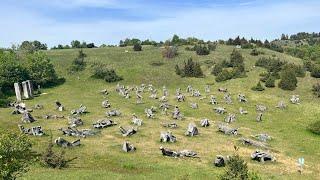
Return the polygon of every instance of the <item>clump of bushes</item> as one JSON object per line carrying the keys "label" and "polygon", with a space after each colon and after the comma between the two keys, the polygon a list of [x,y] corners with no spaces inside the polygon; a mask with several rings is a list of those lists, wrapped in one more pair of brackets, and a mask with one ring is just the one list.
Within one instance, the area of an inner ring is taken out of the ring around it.
{"label": "clump of bushes", "polygon": [[82,71],[84,70],[86,66],[85,58],[87,55],[83,52],[82,48],[78,53],[78,55],[73,61],[71,66],[69,70],[71,72],[69,73],[75,72]]}
{"label": "clump of bushes", "polygon": [[313,133],[319,135],[320,135],[320,121],[317,121],[309,125],[307,129]]}
{"label": "clump of bushes", "polygon": [[178,50],[176,46],[165,46],[162,52],[162,56],[165,58],[170,59],[176,57],[178,54]]}
{"label": "clump of bushes", "polygon": [[195,49],[197,55],[206,55],[210,54],[210,50],[207,46],[203,45],[195,45],[194,49]]}
{"label": "clump of bushes", "polygon": [[316,83],[318,84],[314,84],[312,88],[313,94],[317,96],[318,97],[320,97],[320,83]]}
{"label": "clump of bushes", "polygon": [[104,81],[111,83],[111,82],[115,82],[123,80],[123,78],[122,77],[117,75],[115,71],[115,70],[106,68],[106,65],[99,63],[97,63],[92,65],[93,73],[92,77],[94,78],[106,80]]}
{"label": "clump of bushes", "polygon": [[35,160],[37,155],[32,149],[32,144],[28,137],[23,134],[17,134],[9,132],[1,132],[0,135],[0,179],[8,180],[13,179],[17,179],[21,174],[25,173],[29,170],[29,166],[33,164]]}
{"label": "clump of bushes", "polygon": [[181,76],[182,77],[202,77],[204,76],[201,68],[199,63],[193,61],[192,58],[189,58],[186,63],[185,61],[184,64],[182,68],[180,68],[177,64],[175,67],[176,74]]}
{"label": "clump of bushes", "polygon": [[219,82],[224,81],[235,78],[240,78],[245,76],[245,68],[244,61],[243,57],[239,51],[233,50],[233,51],[230,56],[230,61],[222,61],[222,62],[215,65],[211,73],[215,75],[216,77],[216,81]]}
{"label": "clump of bushes", "polygon": [[295,70],[292,67],[288,66],[281,71],[280,77],[281,77],[280,81],[278,85],[278,87],[284,90],[295,90],[297,86],[298,80],[297,82],[296,74]]}
{"label": "clump of bushes", "polygon": [[275,87],[275,82],[276,78],[274,76],[270,75],[268,75],[270,76],[266,79],[265,84],[266,87],[271,88]]}
{"label": "clump of bushes", "polygon": [[265,89],[262,85],[260,81],[259,81],[257,85],[251,88],[253,91],[264,91]]}
{"label": "clump of bushes", "polygon": [[219,179],[222,180],[259,180],[262,178],[258,176],[259,175],[253,172],[250,172],[246,162],[238,155],[237,154],[230,157],[227,164],[226,165],[224,174],[220,175]]}
{"label": "clump of bushes", "polygon": [[311,68],[311,76],[316,78],[320,78],[320,65],[313,65]]}
{"label": "clump of bushes", "polygon": [[136,51],[142,51],[142,47],[140,43],[136,43],[135,45],[134,43],[133,50]]}
{"label": "clump of bushes", "polygon": [[227,70],[229,69],[223,69],[216,77],[216,82],[220,82],[232,79],[233,78],[233,74],[232,71]]}
{"label": "clump of bushes", "polygon": [[253,51],[250,52],[250,55],[255,56],[257,56],[261,54],[264,54],[264,52],[260,51],[255,48],[251,50]]}
{"label": "clump of bushes", "polygon": [[256,66],[266,68],[268,72],[272,72],[276,73],[280,71],[281,71],[281,67],[287,63],[283,61],[282,60],[281,62],[279,58],[270,57],[268,58],[264,57],[262,57],[258,59],[255,64]]}
{"label": "clump of bushes", "polygon": [[33,80],[35,87],[40,84],[43,88],[61,83],[63,79],[60,78],[59,79],[54,67],[51,63],[51,61],[43,52],[37,51],[21,55],[16,54],[14,51],[7,51],[9,52],[0,51],[0,85],[2,94],[0,99],[2,99],[0,104],[4,105],[7,97],[13,93],[13,83],[17,82],[21,82],[27,80]]}

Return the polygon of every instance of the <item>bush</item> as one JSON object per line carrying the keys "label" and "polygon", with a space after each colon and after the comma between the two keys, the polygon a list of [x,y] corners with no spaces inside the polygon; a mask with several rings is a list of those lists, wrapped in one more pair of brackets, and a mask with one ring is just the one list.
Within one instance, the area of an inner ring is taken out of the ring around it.
{"label": "bush", "polygon": [[201,68],[199,63],[193,61],[192,58],[189,58],[186,63],[185,61],[184,64],[183,68],[181,68],[177,65],[175,66],[175,70],[177,74],[183,77],[202,77],[204,76]]}
{"label": "bush", "polygon": [[28,55],[27,60],[28,58],[27,70],[29,71],[29,75],[31,79],[39,85],[44,86],[48,86],[48,85],[57,83],[58,79],[58,77],[55,70],[53,65],[50,60],[44,53],[38,52],[33,54]]}
{"label": "bush", "polygon": [[59,169],[67,167],[68,163],[75,159],[75,158],[67,160],[66,158],[65,160],[65,151],[61,151],[58,155],[57,153],[53,151],[53,149],[52,136],[49,141],[48,146],[46,150],[42,155],[40,160],[41,160],[40,162],[43,166],[51,168],[57,168]]}
{"label": "bush", "polygon": [[93,69],[93,73],[92,77],[99,79],[103,79],[107,82],[112,83],[110,82],[115,82],[123,80],[123,78],[122,77],[117,75],[115,71],[113,69],[109,69],[104,65],[99,63],[91,65]]}
{"label": "bush", "polygon": [[215,65],[211,73],[216,76],[220,73],[221,73],[223,69],[223,65],[220,63],[219,63]]}
{"label": "bush", "polygon": [[137,43],[135,45],[134,43],[133,50],[136,51],[142,51],[142,47],[141,44]]}
{"label": "bush", "polygon": [[244,68],[244,59],[240,52],[234,49],[231,54],[230,57],[230,65],[233,67],[243,66]]}
{"label": "bush", "polygon": [[226,168],[225,173],[221,176],[220,177],[221,180],[244,180],[249,179],[249,171],[247,165],[247,163],[242,159],[241,159],[239,155],[233,155],[235,156],[231,156],[226,166]]}
{"label": "bush", "polygon": [[316,121],[316,122],[310,124],[307,128],[308,130],[315,134],[320,135],[320,121]]}
{"label": "bush", "polygon": [[282,67],[282,66],[286,64],[286,62],[283,62],[281,61],[277,58],[272,58],[268,57],[270,58],[260,57],[262,58],[259,58],[255,64],[256,66],[261,67],[262,67],[268,70],[268,72],[276,72],[274,73],[281,71]]}
{"label": "bush", "polygon": [[196,52],[197,55],[206,55],[210,54],[210,50],[207,46],[203,45],[196,45],[194,48]]}
{"label": "bush", "polygon": [[283,69],[280,76],[281,76],[281,79],[278,85],[279,87],[280,88],[284,90],[295,90],[297,86],[297,81],[296,74],[293,68],[288,67],[284,69]]}
{"label": "bush", "polygon": [[320,83],[316,83],[318,84],[314,84],[312,88],[312,90],[315,96],[316,95],[318,97],[320,97]]}
{"label": "bush", "polygon": [[176,46],[165,46],[164,50],[162,52],[163,57],[166,58],[170,59],[176,57],[178,54],[178,50]]}
{"label": "bush", "polygon": [[182,76],[182,71],[178,65],[177,66],[176,64],[175,69],[176,74]]}
{"label": "bush", "polygon": [[227,69],[224,69],[217,75],[215,80],[218,82],[220,82],[232,79],[233,75],[234,74]]}
{"label": "bush", "polygon": [[12,91],[12,89],[13,83],[22,81],[27,80],[30,78],[28,70],[21,63],[20,65],[20,60],[16,54],[12,52],[8,53],[0,53],[0,86],[3,93],[6,93]]}
{"label": "bush", "polygon": [[262,85],[260,81],[259,81],[257,85],[251,88],[253,91],[264,91],[265,89]]}
{"label": "bush", "polygon": [[69,71],[72,73],[73,72],[82,71],[84,70],[86,66],[85,57],[87,56],[83,51],[82,49],[81,49],[78,54],[78,55],[74,60],[72,63],[72,64]]}
{"label": "bush", "polygon": [[320,65],[314,65],[311,69],[311,76],[315,78],[320,78]]}
{"label": "bush", "polygon": [[271,75],[269,75],[265,82],[265,86],[269,88],[271,88],[275,87],[275,77],[274,77]]}
{"label": "bush", "polygon": [[307,71],[311,72],[314,65],[312,62],[313,61],[307,60],[303,62],[304,66],[304,67]]}
{"label": "bush", "polygon": [[215,43],[208,43],[208,49],[211,51],[215,51],[216,50],[217,44]]}
{"label": "bush", "polygon": [[305,77],[306,72],[305,70],[302,66],[293,64],[292,63],[290,64],[286,64],[281,68],[286,69],[288,68],[293,69],[294,73],[295,71],[296,77]]}
{"label": "bush", "polygon": [[32,150],[32,145],[30,141],[25,135],[21,134],[17,134],[9,132],[1,132],[0,135],[0,179],[15,179],[22,174],[28,171],[28,167],[32,164],[35,159],[36,155]]}
{"label": "bush", "polygon": [[255,47],[254,50],[253,48],[250,54],[250,55],[254,56],[258,56],[260,53]]}

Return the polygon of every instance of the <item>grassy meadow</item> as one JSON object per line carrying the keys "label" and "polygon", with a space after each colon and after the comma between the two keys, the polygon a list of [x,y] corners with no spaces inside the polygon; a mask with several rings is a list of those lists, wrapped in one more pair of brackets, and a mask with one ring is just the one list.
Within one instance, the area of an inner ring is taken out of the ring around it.
{"label": "grassy meadow", "polygon": [[[115,92],[116,83],[106,83],[105,81],[92,78],[89,68],[82,72],[68,75],[67,70],[73,59],[77,56],[78,50],[56,50],[46,51],[56,68],[58,74],[66,78],[66,82],[58,86],[42,90],[43,94],[31,100],[24,101],[29,108],[37,104],[45,105],[43,110],[35,110],[32,114],[38,121],[32,124],[25,124],[26,127],[41,125],[48,135],[52,131],[53,138],[62,137],[68,140],[75,140],[75,137],[64,137],[57,129],[68,125],[68,119],[47,120],[40,118],[45,114],[60,114],[68,117],[70,110],[77,108],[82,104],[88,107],[89,113],[80,117],[86,123],[78,129],[92,128],[92,124],[98,120],[104,118],[107,110],[101,107],[101,103],[106,97],[114,109],[119,109],[122,113],[121,117],[111,118],[123,127],[132,126],[131,121],[132,112],[145,121],[136,134],[130,137],[122,137],[117,125],[100,131],[96,136],[81,139],[82,146],[65,150],[67,157],[78,157],[68,168],[60,170],[44,168],[36,164],[20,179],[217,179],[224,169],[213,166],[213,162],[217,154],[230,155],[234,153],[234,145],[240,146],[239,153],[247,162],[250,170],[257,172],[263,179],[320,179],[320,137],[313,134],[306,130],[307,125],[320,118],[320,99],[314,97],[311,91],[312,85],[318,81],[307,74],[305,78],[298,78],[298,88],[294,91],[284,91],[278,88],[268,88],[260,93],[250,90],[259,81],[259,74],[265,70],[254,66],[255,62],[259,57],[275,55],[286,61],[302,65],[302,60],[289,56],[265,49],[261,49],[266,55],[250,56],[250,50],[242,49],[240,51],[244,57],[247,71],[247,77],[219,83],[215,83],[215,77],[210,74],[214,63],[228,59],[234,47],[230,46],[219,45],[216,50],[212,52],[207,56],[197,56],[193,51],[186,51],[181,46],[178,57],[169,60],[162,58],[161,48],[148,46],[144,46],[142,52],[134,52],[131,47],[120,48],[114,47],[91,49],[83,49],[87,56],[88,68],[92,62],[101,62],[116,70],[117,74],[125,78],[120,84],[132,86],[143,84],[153,84],[161,94],[164,84],[169,90],[169,104],[178,105],[185,118],[176,123],[180,126],[176,129],[166,129],[160,125],[164,122],[172,122],[172,117],[163,115],[158,111],[154,119],[147,119],[143,109],[153,106],[159,107],[159,101],[150,99],[148,91],[143,94],[143,104],[136,105],[135,95],[131,92],[132,98],[128,100],[121,97]],[[248,137],[260,133],[267,133],[274,138],[269,144],[271,153],[276,156],[277,162],[260,163],[250,160],[250,154],[257,148],[241,145],[239,140],[241,136]],[[217,127],[218,122],[223,121],[225,116],[216,114],[209,102],[210,94],[217,95],[219,106],[225,107],[228,112],[236,114],[237,121],[229,126],[239,128],[240,136],[228,136],[218,132]],[[206,78],[182,78],[175,74],[175,64],[181,64],[190,57],[200,62]],[[10,129],[18,132],[21,115],[10,115],[11,109],[0,109],[0,129]],[[177,158],[163,157],[159,149],[160,145],[175,150],[190,149],[199,153],[200,159]],[[174,95],[176,89],[180,87],[184,92],[189,84],[200,91],[206,99],[200,100],[187,94],[186,102],[176,102]],[[177,138],[177,142],[164,144],[159,142],[160,131],[170,130]],[[49,136],[31,138],[37,151],[44,151],[47,146]],[[262,122],[256,122],[255,104],[264,104],[269,108],[264,114]],[[196,122],[200,134],[195,137],[186,137],[184,134],[190,122]],[[224,103],[223,94],[216,91],[220,86],[228,89],[232,96],[234,104],[230,105]],[[137,151],[133,153],[125,153],[121,151],[122,144],[126,139],[137,147]],[[297,171],[297,161],[298,157],[304,157],[306,166],[301,176]],[[289,102],[289,98],[295,94],[300,95],[301,105],[294,105]],[[67,109],[63,112],[56,112],[54,101],[59,100]],[[211,126],[204,128],[200,127],[199,122],[203,118],[209,118]],[[249,103],[241,103],[236,100],[239,93],[245,94]],[[289,106],[284,110],[274,108],[281,99]],[[99,91],[106,88],[111,92],[108,96],[104,97]],[[250,112],[246,115],[239,115],[239,106]],[[207,95],[204,90],[206,84],[211,84],[211,93]],[[190,102],[195,102],[199,103],[199,109],[191,109]]]}

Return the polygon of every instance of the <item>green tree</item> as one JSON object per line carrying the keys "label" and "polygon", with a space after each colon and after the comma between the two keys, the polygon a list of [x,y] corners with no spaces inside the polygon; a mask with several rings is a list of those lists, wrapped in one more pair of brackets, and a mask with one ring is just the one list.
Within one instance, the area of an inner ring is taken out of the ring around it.
{"label": "green tree", "polygon": [[28,167],[32,164],[36,156],[35,152],[32,151],[32,145],[30,141],[25,135],[21,134],[16,134],[9,132],[4,132],[0,133],[0,179],[3,179],[7,180],[11,179],[15,179],[19,176],[28,171]]}
{"label": "green tree", "polygon": [[311,69],[311,76],[316,78],[320,78],[320,65],[314,65]]}
{"label": "green tree", "polygon": [[141,44],[137,43],[135,45],[134,43],[133,50],[136,51],[142,51],[142,47]]}
{"label": "green tree", "polygon": [[320,83],[315,83],[317,84],[314,84],[312,88],[313,94],[317,96],[318,97],[320,97]]}
{"label": "green tree", "polygon": [[179,45],[180,43],[180,39],[178,35],[174,34],[171,41],[172,45]]}
{"label": "green tree", "polygon": [[223,65],[220,63],[219,63],[215,65],[212,71],[212,74],[216,76],[220,73],[221,73],[223,69]]}
{"label": "green tree", "polygon": [[234,74],[227,69],[223,69],[216,77],[215,80],[218,82],[220,82],[232,79],[233,75]]}
{"label": "green tree", "polygon": [[259,81],[257,85],[251,88],[253,91],[264,91],[265,89],[262,85],[260,81]]}
{"label": "green tree", "polygon": [[269,88],[275,87],[275,78],[273,76],[269,75],[265,82],[265,86]]}
{"label": "green tree", "polygon": [[220,177],[221,180],[245,180],[249,179],[249,171],[247,165],[247,163],[238,155],[235,155],[231,156],[226,166],[226,169],[223,175],[221,176]]}
{"label": "green tree", "polygon": [[284,90],[295,90],[297,86],[297,81],[298,83],[296,76],[295,70],[292,68],[287,67],[282,70],[280,76],[281,78],[279,84],[278,83],[279,88],[283,89]]}
{"label": "green tree", "polygon": [[43,53],[39,52],[36,52],[36,53],[28,55],[27,58],[28,62],[27,65],[27,69],[29,73],[30,78],[38,84],[44,86],[45,86],[56,83],[58,79],[58,77],[54,68],[53,64],[52,64],[50,59]]}
{"label": "green tree", "polygon": [[236,67],[243,66],[244,64],[244,59],[240,52],[234,49],[231,54],[230,57],[230,64],[232,67]]}
{"label": "green tree", "polygon": [[71,66],[69,70],[71,72],[77,71],[81,71],[85,69],[86,65],[85,58],[87,55],[83,52],[82,48],[78,53],[78,55],[73,61]]}
{"label": "green tree", "polygon": [[18,82],[20,82],[29,79],[29,74],[26,68],[19,63],[20,61],[18,57],[15,53],[11,52],[9,53],[0,53],[0,88],[1,86],[4,93],[10,91],[12,88],[13,83]]}
{"label": "green tree", "polygon": [[52,136],[51,136],[49,141],[47,149],[43,152],[41,157],[40,160],[41,165],[51,168],[57,168],[59,169],[67,167],[68,163],[77,158],[67,159],[65,157],[65,152],[64,150],[60,151],[60,153],[55,152],[53,149],[54,144],[52,142]]}
{"label": "green tree", "polygon": [[71,43],[71,47],[74,48],[81,48],[81,44],[80,41],[76,40],[73,40]]}

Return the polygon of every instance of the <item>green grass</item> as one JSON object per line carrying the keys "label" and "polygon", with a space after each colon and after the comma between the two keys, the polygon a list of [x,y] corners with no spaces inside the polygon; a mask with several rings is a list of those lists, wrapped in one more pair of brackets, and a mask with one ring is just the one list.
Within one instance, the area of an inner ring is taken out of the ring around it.
{"label": "green grass", "polygon": [[[263,69],[253,67],[257,58],[250,55],[250,50],[240,50],[244,57],[248,77],[215,84],[215,77],[210,74],[212,64],[227,59],[234,48],[230,46],[218,46],[216,50],[207,56],[198,56],[194,53],[180,48],[178,57],[172,60],[162,59],[160,48],[148,46],[143,48],[143,52],[133,52],[131,47],[123,48],[117,48],[85,49],[88,63],[98,61],[105,63],[108,67],[116,69],[116,72],[125,79],[119,83],[131,86],[143,84],[152,84],[161,91],[163,84],[169,88],[170,99],[169,103],[173,105],[177,104],[186,118],[178,122],[179,128],[171,131],[177,138],[177,143],[171,144],[160,144],[159,139],[160,132],[167,130],[159,125],[172,119],[157,113],[155,119],[150,120],[145,117],[144,108],[154,105],[158,107],[159,101],[148,99],[149,93],[144,93],[144,104],[135,105],[135,96],[128,100],[121,97],[114,91],[116,83],[107,83],[102,80],[93,79],[89,70],[74,74],[67,74],[67,69],[77,54],[77,50],[56,50],[47,52],[56,67],[58,74],[66,78],[66,82],[62,85],[53,88],[41,90],[47,93],[25,103],[30,107],[38,103],[44,105],[44,110],[34,110],[33,116],[41,116],[47,113],[68,115],[69,111],[82,104],[87,106],[90,113],[82,116],[86,124],[81,128],[91,128],[91,124],[97,120],[105,117],[106,110],[100,107],[104,97],[98,92],[106,87],[112,93],[106,97],[114,108],[119,108],[123,115],[113,119],[121,125],[126,126],[131,125],[131,114],[135,113],[144,120],[144,125],[140,127],[138,133],[130,137],[122,137],[117,126],[102,130],[97,136],[81,139],[82,146],[67,150],[67,156],[72,157],[79,157],[67,169],[57,170],[43,168],[35,164],[22,179],[166,179],[215,179],[223,172],[223,168],[216,168],[212,164],[216,154],[229,155],[234,154],[233,145],[239,145],[239,153],[248,163],[250,169],[257,172],[265,179],[318,179],[320,172],[320,137],[313,134],[306,130],[307,125],[317,120],[320,115],[320,100],[313,96],[311,90],[312,84],[318,81],[308,75],[304,78],[299,78],[298,87],[295,91],[284,91],[277,88],[267,89],[262,92],[251,91],[251,87],[255,86]],[[175,89],[181,87],[184,91],[188,84],[199,89],[204,95],[204,88],[206,84],[212,84],[211,93],[216,95],[221,105],[227,108],[228,112],[237,113],[237,121],[230,126],[239,127],[242,136],[248,136],[259,133],[268,133],[275,139],[270,142],[271,152],[277,157],[277,162],[261,164],[250,160],[250,155],[256,148],[246,147],[239,144],[239,137],[231,137],[218,133],[216,125],[219,121],[223,121],[224,117],[213,112],[212,106],[208,104],[209,99],[201,100],[187,96],[187,102],[179,103],[174,100]],[[174,68],[175,64],[182,63],[190,57],[200,62],[206,78],[182,78],[176,75]],[[189,149],[197,151],[201,159],[176,159],[162,156],[159,150],[160,145],[178,150]],[[0,109],[0,129],[10,129],[18,132],[19,115],[10,115],[10,109]],[[46,120],[38,118],[37,122],[31,125],[41,125],[46,132],[52,132],[54,139],[62,134],[56,129],[67,126],[67,120]],[[185,137],[184,133],[189,122],[194,122],[199,126],[200,118],[209,118],[214,124],[207,128],[199,127],[200,135],[196,137]],[[255,105],[261,103],[269,107],[263,118],[263,122],[257,123],[255,120],[256,116]],[[232,94],[234,105],[223,104],[223,94],[217,92],[218,87],[226,87]],[[301,64],[302,60],[268,50],[262,49],[267,57],[274,54],[282,59],[294,63]],[[49,136],[32,138],[36,150],[41,151],[45,149]],[[137,152],[126,154],[121,151],[121,145],[127,139],[137,147]],[[296,162],[299,157],[305,157],[306,167],[302,175],[298,175]],[[292,94],[299,94],[302,101],[301,105],[291,105],[288,100]],[[65,106],[67,111],[60,113],[54,110],[54,100],[60,100]],[[244,93],[250,102],[241,105],[236,98],[239,93]],[[281,99],[289,105],[287,109],[282,111],[274,108]],[[239,115],[238,111],[240,106],[249,111],[248,115]],[[196,110],[190,108],[190,102],[198,102],[200,109]],[[64,137],[69,140],[76,140],[72,137]],[[129,53],[124,52],[129,49]]]}

